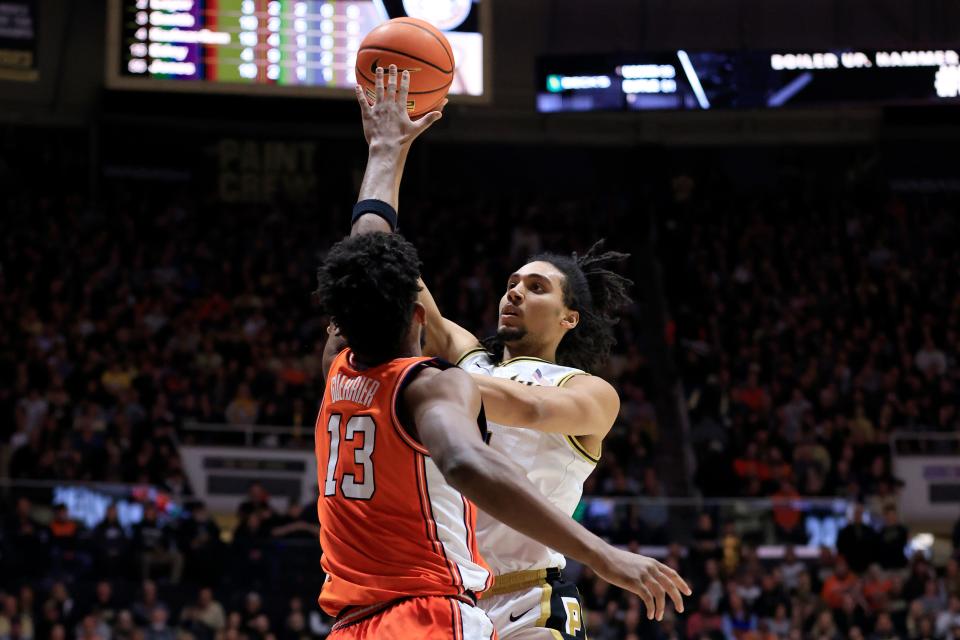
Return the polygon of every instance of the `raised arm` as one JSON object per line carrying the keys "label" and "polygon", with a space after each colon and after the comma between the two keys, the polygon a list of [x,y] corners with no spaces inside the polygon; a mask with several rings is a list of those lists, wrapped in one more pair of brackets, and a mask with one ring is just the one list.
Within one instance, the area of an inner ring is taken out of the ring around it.
{"label": "raised arm", "polygon": [[[376,79],[376,101],[373,106],[368,103],[362,89],[358,86],[356,91],[362,114],[364,134],[368,145],[368,160],[357,202],[367,200],[380,200],[398,211],[399,189],[408,152],[414,140],[442,116],[440,111],[432,112],[415,121],[411,120],[405,107],[409,86],[409,72],[405,71],[398,77],[396,66],[390,65],[384,85],[384,69],[378,69]],[[463,353],[479,344],[477,338],[470,332],[443,318],[435,301],[422,279],[419,300],[426,310],[426,334],[425,355],[438,356],[455,362]],[[358,217],[352,225],[351,234],[392,231],[390,224],[382,217],[374,213],[367,213]]]}
{"label": "raised arm", "polygon": [[472,376],[481,391],[487,416],[499,424],[575,436],[595,436],[600,439],[606,436],[616,420],[620,406],[619,396],[614,388],[604,380],[595,376],[575,375],[560,387],[538,386],[529,386],[510,380],[477,374]]}
{"label": "raised arm", "polygon": [[[409,71],[404,71],[398,81],[397,67],[391,64],[388,74],[388,82],[384,83],[384,68],[378,67],[376,71],[375,105],[369,105],[363,90],[358,84],[354,89],[361,109],[364,135],[368,145],[368,158],[358,200],[380,200],[396,210],[398,206],[400,183],[408,152],[414,139],[443,116],[440,111],[430,112],[415,122],[410,119],[405,107],[409,90]],[[377,232],[393,232],[390,224],[382,217],[373,213],[364,213],[352,223],[350,235]],[[328,338],[322,355],[322,369],[324,378],[337,354],[348,345],[336,330],[333,320],[328,327]]]}
{"label": "raised arm", "polygon": [[480,407],[480,393],[468,375],[459,369],[437,370],[427,369],[404,391],[404,400],[413,418],[419,438],[448,482],[490,515],[521,533],[589,566],[607,582],[635,593],[645,602],[649,618],[663,619],[665,597],[669,596],[678,612],[683,610],[682,594],[690,595],[690,589],[675,571],[652,559],[615,548],[588,531],[545,499],[526,477],[522,469],[494,452],[482,442],[476,422]]}

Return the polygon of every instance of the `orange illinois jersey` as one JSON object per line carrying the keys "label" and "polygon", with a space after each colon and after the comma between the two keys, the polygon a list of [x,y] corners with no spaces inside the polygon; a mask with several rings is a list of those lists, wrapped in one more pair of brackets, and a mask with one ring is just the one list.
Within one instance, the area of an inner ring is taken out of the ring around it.
{"label": "orange illinois jersey", "polygon": [[318,507],[323,568],[327,575],[319,600],[322,609],[335,617],[346,607],[362,607],[410,596],[457,596],[469,592],[480,593],[492,584],[492,575],[476,548],[476,507],[445,480],[426,449],[405,430],[398,417],[397,404],[404,386],[424,367],[450,368],[449,363],[422,357],[397,359],[361,371],[352,366],[350,349],[343,350],[331,365],[315,432],[319,492]]}

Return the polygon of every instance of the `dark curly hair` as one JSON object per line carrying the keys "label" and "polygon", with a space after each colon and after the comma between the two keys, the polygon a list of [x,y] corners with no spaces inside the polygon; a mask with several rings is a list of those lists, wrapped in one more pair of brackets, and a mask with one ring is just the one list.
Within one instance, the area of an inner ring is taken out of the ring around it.
{"label": "dark curly hair", "polygon": [[318,270],[318,287],[315,294],[325,313],[329,314],[354,352],[367,362],[378,363],[396,357],[411,323],[414,306],[420,289],[418,282],[421,264],[415,247],[400,235],[389,233],[369,233],[346,238],[333,246]]}
{"label": "dark curly hair", "polygon": [[[568,308],[579,312],[580,318],[576,327],[565,334],[557,349],[556,358],[557,364],[592,372],[607,360],[615,340],[612,327],[617,322],[616,313],[631,303],[628,289],[633,284],[631,280],[611,270],[612,266],[628,258],[629,254],[611,251],[603,252],[604,240],[599,240],[583,256],[542,253],[531,257],[528,262],[543,261],[554,265],[564,276],[562,287],[564,303]],[[503,359],[504,343],[500,336],[493,336],[483,341],[483,346],[494,355],[495,362]]]}

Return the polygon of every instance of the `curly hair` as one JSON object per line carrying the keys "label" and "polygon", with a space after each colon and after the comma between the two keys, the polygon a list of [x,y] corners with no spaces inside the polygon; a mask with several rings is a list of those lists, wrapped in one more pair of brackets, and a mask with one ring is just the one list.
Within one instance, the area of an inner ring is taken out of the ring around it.
{"label": "curly hair", "polygon": [[[629,254],[611,251],[603,252],[604,240],[599,240],[583,256],[542,253],[531,257],[528,262],[542,261],[550,263],[564,275],[562,286],[564,303],[568,308],[579,312],[580,318],[576,327],[565,334],[557,348],[556,357],[557,364],[593,372],[609,358],[610,351],[615,342],[613,326],[617,322],[616,313],[631,303],[629,288],[634,282],[611,270],[612,266],[628,258]],[[495,361],[502,361],[505,344],[500,336],[493,336],[482,341],[484,347],[493,354]]]}
{"label": "curly hair", "polygon": [[333,246],[318,270],[318,287],[315,294],[325,312],[331,316],[353,351],[368,362],[377,363],[396,357],[411,323],[414,306],[420,289],[418,282],[421,264],[415,247],[400,235],[389,233],[369,233],[346,238]]}

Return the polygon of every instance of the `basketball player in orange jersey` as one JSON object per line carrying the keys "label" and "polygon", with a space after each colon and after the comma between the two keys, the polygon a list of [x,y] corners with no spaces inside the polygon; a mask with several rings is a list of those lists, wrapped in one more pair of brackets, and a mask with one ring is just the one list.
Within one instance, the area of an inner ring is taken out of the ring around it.
{"label": "basketball player in orange jersey", "polygon": [[[424,308],[426,328],[425,352],[443,357],[473,373],[490,421],[491,449],[519,464],[539,491],[567,515],[572,514],[582,496],[583,482],[597,463],[602,442],[619,412],[619,396],[610,384],[586,372],[607,357],[613,339],[609,320],[613,309],[628,302],[628,281],[607,268],[625,255],[600,252],[597,245],[583,257],[548,255],[535,259],[510,276],[501,304],[498,335],[484,348],[472,333],[443,318],[422,281],[419,300]],[[566,563],[563,550],[521,532],[495,514],[487,512],[478,516],[478,538],[481,552],[496,575],[496,584],[480,601],[504,640],[570,639],[587,637],[577,585],[564,581],[560,571]],[[354,232],[389,231],[396,228],[399,187],[407,152],[415,137],[441,116],[438,112],[412,122],[402,108],[410,77],[405,71],[398,80],[392,68],[385,92],[378,73],[376,103],[371,106],[357,89],[370,154],[358,205],[366,204],[376,215],[354,216]],[[658,577],[633,590],[645,602],[648,618],[663,619],[666,592],[679,612],[684,610],[680,592],[689,595],[691,591],[675,572],[657,562]]]}
{"label": "basketball player in orange jersey", "polygon": [[[385,90],[382,70],[377,71],[376,102],[372,108],[358,89],[370,152],[360,200],[354,210],[352,236],[334,249],[320,273],[320,293],[339,333],[328,340],[324,359],[331,362],[323,409],[317,426],[317,453],[324,495],[320,500],[324,565],[330,577],[319,600],[327,611],[340,617],[337,628],[363,636],[409,637],[408,633],[428,631],[428,637],[446,637],[444,627],[456,613],[485,634],[488,630],[465,600],[489,586],[490,576],[476,552],[471,518],[473,503],[527,538],[587,563],[604,579],[642,596],[651,612],[662,614],[666,595],[682,610],[682,594],[691,590],[673,570],[649,558],[613,548],[575,523],[569,516],[550,504],[509,460],[485,446],[475,423],[480,405],[479,392],[462,371],[418,356],[427,311],[416,299],[422,289],[416,265],[411,268],[403,250],[390,250],[390,241],[408,245],[396,236],[378,231],[395,229],[396,211],[387,201],[396,202],[395,165],[414,139],[441,116],[438,112],[412,123],[403,110],[409,78],[405,75],[398,95],[396,69]],[[394,444],[378,445],[365,432],[376,429],[376,418],[349,427],[348,408],[366,417],[383,391],[386,402],[375,411],[393,429],[386,432]],[[376,479],[389,473],[395,487],[416,487],[415,500],[384,491],[378,504]],[[334,440],[353,443],[354,455],[340,453],[336,461],[327,452]],[[582,629],[579,607],[566,611],[568,622]],[[384,521],[384,527],[369,531],[357,522]],[[338,476],[346,483],[341,497],[335,488]],[[411,317],[402,324],[397,309],[408,310]],[[404,329],[402,340],[393,339],[395,325]],[[416,620],[430,620],[434,628],[421,628]],[[368,407],[339,406],[345,399]],[[441,572],[444,562],[453,567],[448,577]],[[378,474],[377,464],[386,464],[391,471]],[[460,508],[454,491],[463,491]],[[347,342],[353,350],[339,350]],[[416,359],[398,361],[401,355]]]}

